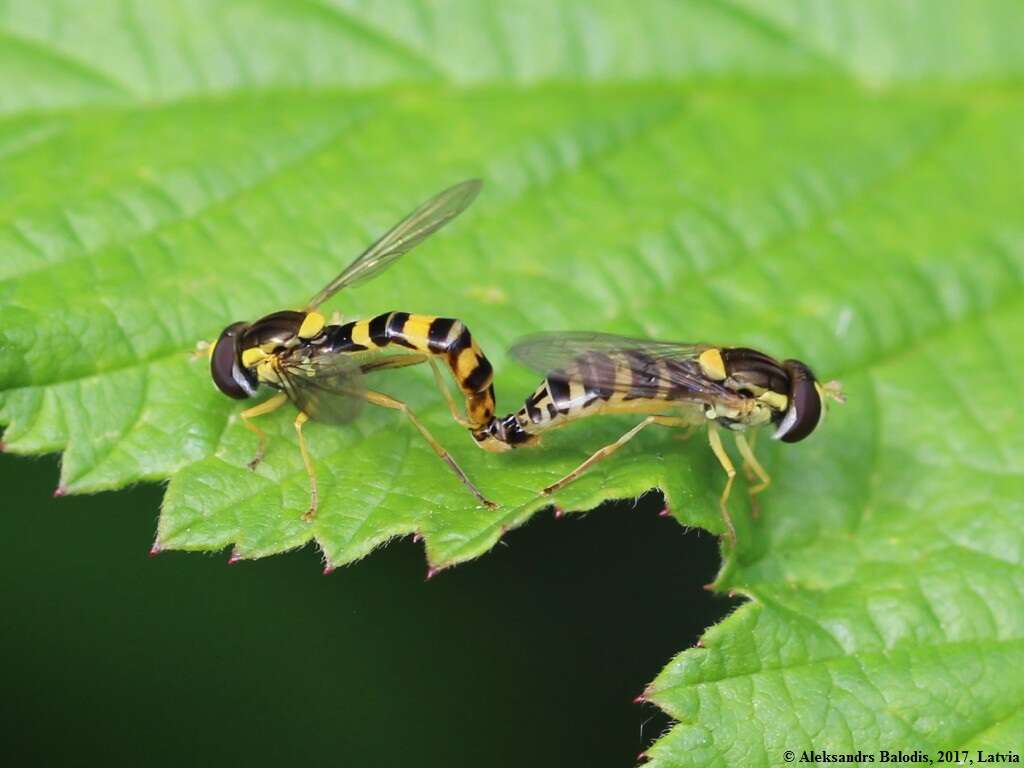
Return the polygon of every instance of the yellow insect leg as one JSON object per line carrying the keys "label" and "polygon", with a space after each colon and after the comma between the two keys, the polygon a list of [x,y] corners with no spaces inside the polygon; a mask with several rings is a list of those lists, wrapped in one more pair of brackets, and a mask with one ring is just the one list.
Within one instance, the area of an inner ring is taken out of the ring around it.
{"label": "yellow insect leg", "polygon": [[257,435],[259,441],[255,456],[248,464],[249,468],[254,470],[262,459],[265,451],[266,437],[264,431],[250,421],[250,419],[270,413],[281,407],[287,400],[287,396],[283,393],[279,393],[264,402],[243,411],[239,415],[245,427]]}
{"label": "yellow insect leg", "polygon": [[689,440],[697,428],[692,419],[679,417],[659,416],[655,418],[656,423],[663,426],[678,428],[683,430],[682,434],[673,435],[674,439],[682,441]]}
{"label": "yellow insect leg", "polygon": [[755,518],[760,514],[760,508],[756,496],[768,488],[771,483],[771,478],[755,456],[752,446],[742,434],[736,433],[736,440],[737,446],[744,461],[744,468],[752,472],[761,481],[756,485],[750,487],[748,492],[751,498],[752,513]]}
{"label": "yellow insect leg", "polygon": [[543,489],[542,494],[549,495],[557,491],[577,478],[593,465],[612,454],[627,443],[643,429],[651,424],[659,421],[659,417],[649,416],[614,442],[599,449],[572,471],[559,480]]}
{"label": "yellow insect leg", "polygon": [[302,428],[309,418],[305,413],[299,411],[294,422],[294,427],[298,436],[299,446],[310,485],[310,506],[303,516],[303,520],[310,521],[314,518],[318,507],[318,489],[314,465],[307,448],[302,432]]}
{"label": "yellow insect leg", "polygon": [[453,419],[461,426],[468,429],[474,426],[459,414],[455,401],[449,389],[446,384],[439,366],[435,358],[429,358],[430,364],[436,384],[443,395]]}
{"label": "yellow insect leg", "polygon": [[[748,483],[753,483],[756,479],[761,477],[754,469],[751,463],[746,458],[743,447],[739,449],[744,458],[743,467],[744,473]],[[747,445],[751,456],[756,448],[757,437],[759,433],[756,429],[750,432],[750,438],[746,440],[745,433],[736,433],[736,441],[738,446],[742,438]]]}
{"label": "yellow insect leg", "polygon": [[485,506],[492,509],[498,506],[483,495],[444,447],[439,443],[413,413],[405,403],[379,392],[368,390],[360,393],[368,402],[383,407],[400,411],[409,419],[435,452],[445,463],[476,498]]}
{"label": "yellow insect leg", "polygon": [[713,452],[728,476],[725,488],[720,498],[720,508],[722,516],[727,528],[729,538],[735,547],[736,541],[736,532],[727,504],[736,472],[731,460],[725,450],[720,437],[718,425],[713,421],[709,421],[708,426],[709,443]]}
{"label": "yellow insect leg", "polygon": [[456,403],[447,386],[440,368],[435,358],[429,357],[425,354],[415,354],[400,355],[384,358],[380,361],[364,364],[363,369],[364,373],[393,368],[404,367],[429,361],[431,367],[435,383],[443,395],[453,419],[461,426],[465,428],[471,428],[471,424],[459,414]]}
{"label": "yellow insect leg", "polygon": [[371,373],[383,370],[394,369],[420,364],[424,362],[429,358],[424,354],[414,353],[389,356],[362,364],[361,368],[364,373]]}

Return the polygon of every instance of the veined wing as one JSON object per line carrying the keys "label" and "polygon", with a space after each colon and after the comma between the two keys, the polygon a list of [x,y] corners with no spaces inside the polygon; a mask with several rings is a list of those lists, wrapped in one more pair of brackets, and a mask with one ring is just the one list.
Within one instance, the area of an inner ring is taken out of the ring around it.
{"label": "veined wing", "polygon": [[465,210],[477,196],[483,184],[479,179],[469,179],[444,190],[420,206],[371,245],[332,281],[310,300],[306,309],[314,309],[343,288],[374,277]]}
{"label": "veined wing", "polygon": [[741,399],[734,391],[709,378],[704,373],[697,357],[711,345],[667,342],[588,332],[555,332],[538,334],[521,339],[509,350],[514,358],[549,378],[568,382],[577,381],[588,391],[606,397],[616,393],[631,398],[662,398],[705,402],[726,401],[731,402]]}
{"label": "veined wing", "polygon": [[323,354],[306,359],[287,360],[280,365],[281,385],[290,400],[312,420],[336,424],[350,422],[359,412],[365,401],[360,395],[362,391],[362,371],[359,360],[345,354]]}
{"label": "veined wing", "polygon": [[543,332],[524,337],[515,342],[509,350],[511,355],[528,367],[540,373],[546,373],[573,363],[576,358],[587,353],[620,353],[629,351],[640,352],[652,358],[696,359],[700,353],[711,346],[706,344],[679,343],[629,337],[597,332],[575,331],[560,332]]}

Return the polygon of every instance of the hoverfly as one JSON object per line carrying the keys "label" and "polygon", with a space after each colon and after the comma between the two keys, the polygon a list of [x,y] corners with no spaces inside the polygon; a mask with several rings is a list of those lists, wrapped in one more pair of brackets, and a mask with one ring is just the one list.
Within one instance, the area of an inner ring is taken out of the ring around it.
{"label": "hoverfly", "polygon": [[[465,210],[480,192],[481,181],[473,179],[454,185],[427,201],[383,235],[310,300],[301,311],[277,311],[252,323],[236,322],[226,327],[210,350],[210,370],[215,385],[223,394],[236,399],[252,398],[263,384],[278,392],[269,399],[239,413],[243,424],[259,438],[257,451],[249,467],[254,469],[263,457],[267,436],[251,419],[270,413],[290,401],[299,411],[294,422],[310,487],[310,506],[303,519],[312,519],[319,504],[315,469],[301,430],[308,420],[342,424],[355,416],[363,402],[401,411],[477,500],[486,506],[494,507],[403,401],[364,387],[365,374],[429,361],[454,418],[474,431],[494,420],[493,372],[491,365],[460,320],[389,311],[368,320],[328,323],[317,307],[343,289],[372,278]],[[466,399],[467,420],[460,417],[435,361],[439,356],[446,362]],[[383,349],[394,344],[409,351],[385,356]]]}
{"label": "hoverfly", "polygon": [[620,448],[650,424],[691,428],[706,422],[711,449],[728,476],[720,501],[720,510],[731,540],[735,542],[735,529],[727,505],[736,471],[722,443],[720,428],[732,430],[746,469],[760,481],[749,489],[752,497],[766,489],[771,481],[743,434],[746,430],[770,424],[775,427],[773,437],[788,443],[798,442],[812,433],[823,420],[827,398],[844,402],[839,383],[820,384],[808,366],[796,360],[779,361],[753,349],[635,339],[600,333],[542,333],[521,340],[512,347],[511,355],[546,377],[518,412],[496,419],[474,435],[480,444],[493,441],[512,447],[536,444],[539,434],[588,415],[622,413],[646,414],[645,418],[616,441],[600,449],[563,478],[541,490],[546,495],[554,493]]}

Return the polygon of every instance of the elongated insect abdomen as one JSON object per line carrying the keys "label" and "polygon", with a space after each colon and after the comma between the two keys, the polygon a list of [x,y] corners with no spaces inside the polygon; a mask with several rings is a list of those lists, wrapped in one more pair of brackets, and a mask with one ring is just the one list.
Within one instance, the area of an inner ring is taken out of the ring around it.
{"label": "elongated insect abdomen", "polygon": [[517,417],[518,414],[510,414],[503,417],[494,419],[482,429],[473,432],[473,437],[481,448],[493,452],[502,452],[536,442],[538,438],[534,435],[524,431]]}
{"label": "elongated insect abdomen", "polygon": [[493,385],[493,368],[465,325],[460,320],[399,312],[387,312],[368,320],[356,321],[328,329],[329,343],[340,351],[356,351],[386,347],[394,344],[444,359],[466,399],[467,416],[472,430],[476,432],[490,424],[494,420],[495,403]]}
{"label": "elongated insect abdomen", "polygon": [[531,396],[527,398],[523,407],[514,413],[492,419],[490,423],[473,434],[480,447],[489,451],[500,452],[537,443],[539,439],[533,431],[550,425],[560,415],[551,397],[548,378],[544,380]]}

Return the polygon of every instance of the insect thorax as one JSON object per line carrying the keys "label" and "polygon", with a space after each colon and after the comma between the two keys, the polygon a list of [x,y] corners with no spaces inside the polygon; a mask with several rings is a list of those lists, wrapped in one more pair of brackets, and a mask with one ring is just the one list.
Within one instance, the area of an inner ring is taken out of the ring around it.
{"label": "insect thorax", "polygon": [[743,431],[747,429],[755,428],[772,422],[778,412],[769,405],[753,398],[749,398],[744,400],[740,407],[732,407],[723,403],[711,404],[705,407],[704,415],[706,419],[716,421],[719,425],[734,431]]}
{"label": "insect thorax", "polygon": [[323,318],[317,313],[308,313],[288,310],[276,312],[265,316],[250,325],[240,339],[240,355],[243,366],[256,371],[258,380],[273,387],[280,387],[280,379],[276,365],[284,358],[296,364],[316,350],[315,344],[318,338],[323,335]]}

